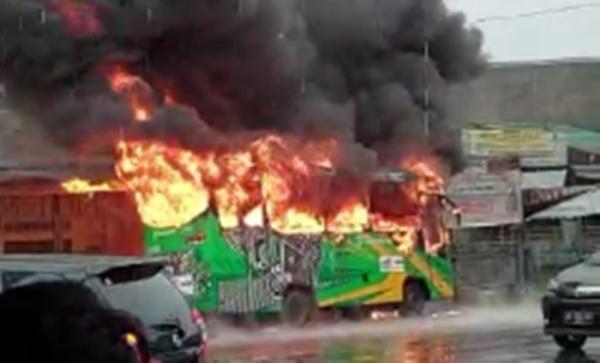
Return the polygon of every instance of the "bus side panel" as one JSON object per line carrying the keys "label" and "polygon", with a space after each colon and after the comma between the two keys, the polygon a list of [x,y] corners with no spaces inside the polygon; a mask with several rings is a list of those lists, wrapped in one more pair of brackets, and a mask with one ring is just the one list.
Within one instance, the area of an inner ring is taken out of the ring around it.
{"label": "bus side panel", "polygon": [[412,278],[419,279],[425,282],[432,300],[441,299],[450,299],[454,297],[454,280],[451,266],[449,262],[446,258],[429,255],[421,250],[413,253],[406,257],[406,262],[407,274]]}
{"label": "bus side panel", "polygon": [[261,229],[240,229],[223,231],[216,216],[211,213],[207,213],[184,227],[164,230],[147,230],[146,240],[148,251],[153,254],[168,255],[175,270],[173,280],[177,281],[178,276],[193,275],[195,290],[190,294],[195,306],[201,311],[231,314],[239,314],[255,312],[272,312],[281,310],[281,289],[279,288],[278,277],[273,271],[278,271],[274,267],[279,264],[278,241],[267,238],[267,233]]}
{"label": "bus side panel", "polygon": [[390,238],[382,234],[374,233],[361,233],[336,242],[328,240],[323,241],[323,252],[318,279],[317,298],[320,307],[358,305],[375,305],[403,302],[403,288],[407,279],[416,279],[424,282],[428,289],[432,299],[450,299],[454,297],[454,278],[450,262],[445,257],[430,256],[422,250],[418,250],[406,255],[401,254]]}
{"label": "bus side panel", "polygon": [[406,275],[403,271],[403,258],[388,240],[376,234],[368,233],[361,233],[347,236],[340,241],[324,240],[323,257],[321,262],[317,292],[317,300],[320,307],[338,306],[345,306],[361,304],[370,305],[396,302],[401,300],[401,289]]}
{"label": "bus side panel", "polygon": [[[219,286],[224,281],[244,280],[248,273],[248,267],[244,254],[234,249],[224,237],[215,216],[211,214],[207,214],[196,219],[184,227],[167,229],[153,229],[147,226],[145,236],[147,252],[152,255],[164,255],[169,256],[175,280],[180,276],[191,274],[195,290],[192,298],[195,306],[203,311],[218,312],[221,306]],[[244,294],[245,290],[238,293]]]}
{"label": "bus side panel", "polygon": [[433,291],[432,298],[443,299],[453,299],[455,296],[455,274],[451,262],[447,257],[441,256],[428,256],[431,269],[431,284],[432,286],[431,291]]}

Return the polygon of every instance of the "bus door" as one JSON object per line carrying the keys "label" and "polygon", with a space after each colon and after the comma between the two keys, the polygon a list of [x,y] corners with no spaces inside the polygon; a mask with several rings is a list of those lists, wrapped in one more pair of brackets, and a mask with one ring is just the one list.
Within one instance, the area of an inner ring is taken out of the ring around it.
{"label": "bus door", "polygon": [[261,231],[247,240],[246,251],[246,256],[249,269],[245,283],[248,305],[247,310],[251,312],[268,312],[277,311],[284,288],[284,282],[281,264],[281,241],[274,235],[265,231]]}
{"label": "bus door", "polygon": [[451,261],[448,252],[448,246],[446,241],[440,240],[433,241],[429,239],[429,243],[421,243],[419,249],[427,261],[427,280],[433,298],[452,298],[454,295],[454,275]]}

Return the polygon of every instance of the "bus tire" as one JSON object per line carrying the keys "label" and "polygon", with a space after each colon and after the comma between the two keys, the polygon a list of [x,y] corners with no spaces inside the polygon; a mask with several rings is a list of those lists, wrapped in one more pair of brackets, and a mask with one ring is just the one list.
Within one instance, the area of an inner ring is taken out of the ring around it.
{"label": "bus tire", "polygon": [[402,316],[408,316],[415,315],[419,316],[423,315],[425,305],[428,300],[428,293],[425,283],[419,280],[407,280],[404,285],[403,294],[403,299],[399,311]]}
{"label": "bus tire", "polygon": [[298,327],[303,327],[309,323],[316,309],[316,305],[312,294],[310,291],[303,289],[295,289],[295,288],[288,291],[285,295],[283,303],[283,307],[281,315],[283,323],[289,326]]}

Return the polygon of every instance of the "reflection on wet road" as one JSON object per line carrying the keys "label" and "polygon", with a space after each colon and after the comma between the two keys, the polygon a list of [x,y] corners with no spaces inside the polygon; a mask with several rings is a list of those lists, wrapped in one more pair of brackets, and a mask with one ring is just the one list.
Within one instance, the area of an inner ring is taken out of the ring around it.
{"label": "reflection on wet road", "polygon": [[278,328],[250,332],[221,329],[213,339],[208,359],[212,363],[236,363],[249,362],[272,363],[469,363],[489,362],[494,363],[524,362],[529,363],[584,363],[600,361],[600,341],[591,340],[586,347],[586,353],[561,353],[550,338],[543,336],[540,329],[541,319],[536,308],[499,309],[466,313],[460,316],[404,321],[369,322],[352,324],[348,323],[308,328],[301,331],[288,331]]}

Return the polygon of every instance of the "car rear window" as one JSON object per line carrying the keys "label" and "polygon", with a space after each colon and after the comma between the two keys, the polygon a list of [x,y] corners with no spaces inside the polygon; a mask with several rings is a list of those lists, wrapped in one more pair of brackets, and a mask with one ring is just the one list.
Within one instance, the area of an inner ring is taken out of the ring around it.
{"label": "car rear window", "polygon": [[157,326],[162,324],[175,322],[184,325],[180,327],[185,329],[190,319],[190,310],[184,298],[168,280],[162,271],[162,266],[152,265],[141,265],[139,266],[119,267],[103,273],[100,277],[103,286],[102,291],[103,295],[113,307],[134,314],[147,326]]}

